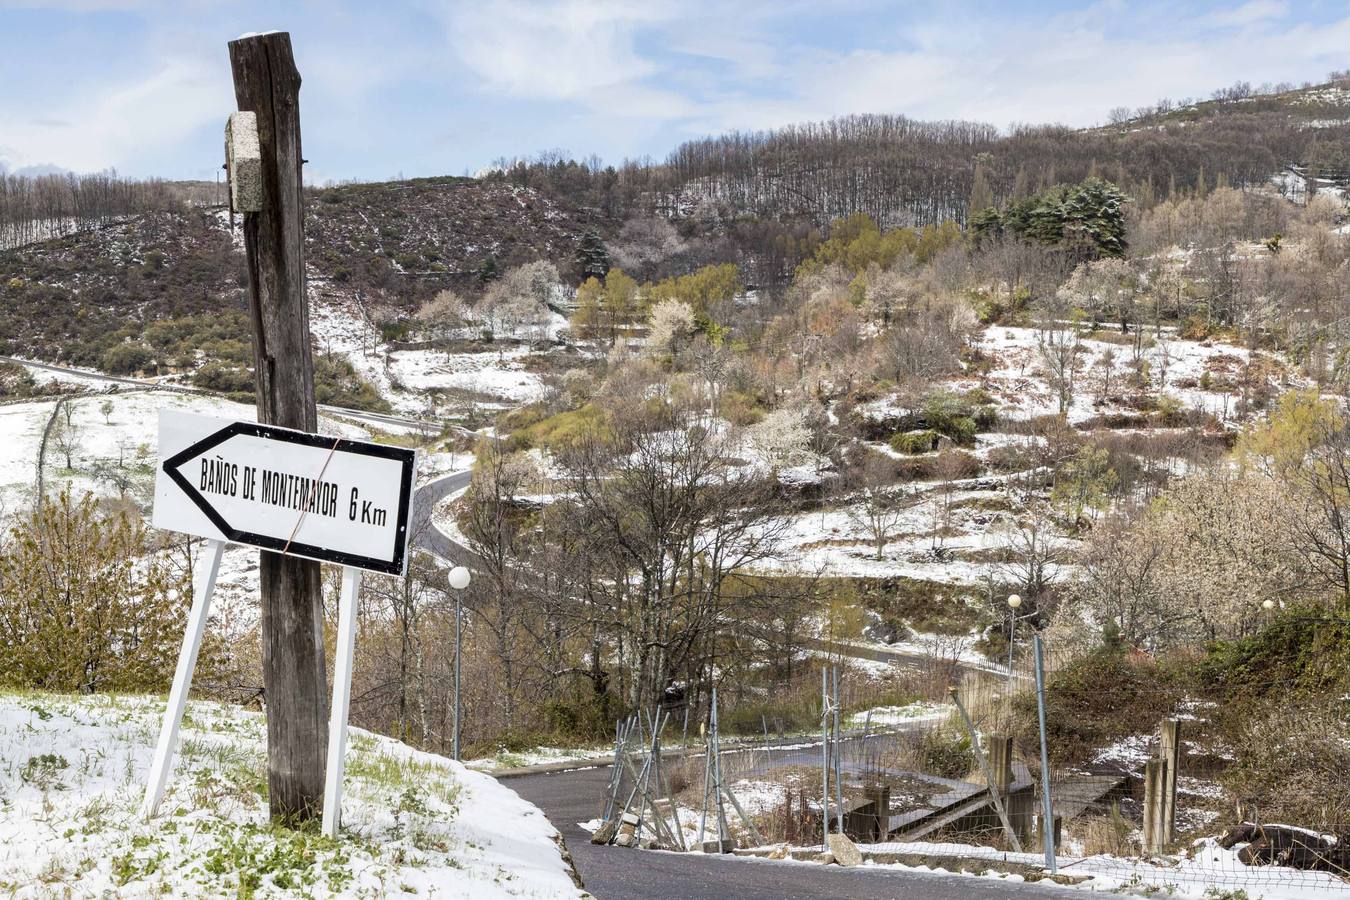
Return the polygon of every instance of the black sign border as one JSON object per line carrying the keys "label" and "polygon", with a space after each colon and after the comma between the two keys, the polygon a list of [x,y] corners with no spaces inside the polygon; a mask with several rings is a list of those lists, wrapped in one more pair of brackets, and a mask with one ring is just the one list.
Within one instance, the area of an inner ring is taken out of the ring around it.
{"label": "black sign border", "polygon": [[[222,533],[227,542],[249,545],[277,552],[386,574],[401,575],[405,574],[410,507],[415,466],[415,452],[411,449],[331,437],[256,423],[233,422],[166,459],[162,465],[164,471]],[[241,435],[321,448],[364,456],[396,460],[402,464],[402,472],[397,520],[398,528],[392,560],[369,557],[243,531],[232,527],[188,479],[178,471],[178,467],[236,436]]]}

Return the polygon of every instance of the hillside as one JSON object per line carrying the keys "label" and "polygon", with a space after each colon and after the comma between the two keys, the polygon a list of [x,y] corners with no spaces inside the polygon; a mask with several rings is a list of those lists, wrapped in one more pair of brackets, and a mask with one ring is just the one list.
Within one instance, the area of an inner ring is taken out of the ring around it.
{"label": "hillside", "polygon": [[475,289],[481,281],[516,265],[541,257],[568,266],[583,228],[584,216],[566,201],[549,197],[529,188],[465,178],[444,177],[381,183],[344,185],[307,192],[307,261],[318,278],[366,295],[369,302],[411,306],[446,287]]}

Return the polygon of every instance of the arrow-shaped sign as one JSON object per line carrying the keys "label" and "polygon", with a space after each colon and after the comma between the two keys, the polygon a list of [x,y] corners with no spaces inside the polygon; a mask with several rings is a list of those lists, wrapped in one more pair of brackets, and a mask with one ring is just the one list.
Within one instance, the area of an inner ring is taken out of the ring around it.
{"label": "arrow-shaped sign", "polygon": [[153,522],[158,527],[388,574],[402,574],[406,567],[406,554],[416,456],[410,449],[320,435],[257,424],[162,410],[160,414],[159,455]]}

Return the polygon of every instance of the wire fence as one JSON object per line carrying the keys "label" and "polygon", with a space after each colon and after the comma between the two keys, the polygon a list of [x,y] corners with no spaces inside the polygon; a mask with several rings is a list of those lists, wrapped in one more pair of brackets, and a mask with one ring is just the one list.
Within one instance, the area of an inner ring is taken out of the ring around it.
{"label": "wire fence", "polygon": [[[807,666],[792,679],[726,690],[719,713],[721,780],[746,816],[728,815],[729,828],[742,844],[789,845],[799,857],[822,853],[826,830],[847,832],[873,861],[997,869],[1040,877],[1046,865],[1045,833],[1053,835],[1054,860],[1060,879],[1086,879],[1103,888],[1189,886],[1198,890],[1350,894],[1350,779],[1341,780],[1343,797],[1311,798],[1301,821],[1263,821],[1260,808],[1240,804],[1223,777],[1261,748],[1232,745],[1232,735],[1215,732],[1206,704],[1165,683],[1123,682],[1093,702],[1107,705],[1129,729],[1106,740],[1085,730],[1077,710],[1058,696],[1047,712],[1048,771],[1042,771],[1035,674],[1029,652],[1009,670],[968,660],[922,659],[896,670],[831,658],[822,665],[839,668],[837,692],[829,675],[822,692],[821,665]],[[667,750],[685,744],[686,754],[667,757],[653,798],[669,825],[689,848],[718,836],[697,824],[708,794],[707,715],[692,705],[671,710],[663,736]],[[1344,699],[1327,702],[1328,740],[1345,742],[1350,734]],[[1050,653],[1044,662],[1050,681],[1070,660]],[[650,734],[627,749],[639,760],[650,745]],[[622,771],[617,794],[627,797],[635,788]],[[1287,791],[1301,788],[1291,768]],[[1304,731],[1293,739],[1316,744]],[[1274,680],[1258,687],[1280,689]],[[1050,813],[1044,813],[1047,783]]]}

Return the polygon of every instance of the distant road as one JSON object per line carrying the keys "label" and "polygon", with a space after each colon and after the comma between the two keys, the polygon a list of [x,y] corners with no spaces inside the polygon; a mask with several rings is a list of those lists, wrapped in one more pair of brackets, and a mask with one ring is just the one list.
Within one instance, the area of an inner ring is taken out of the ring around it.
{"label": "distant road", "polygon": [[[161,383],[151,380],[105,374],[14,357],[0,356],[0,361],[6,361],[59,374],[63,374],[89,380],[130,386],[140,389],[154,389],[212,396],[223,396],[217,392],[193,386]],[[440,430],[439,426],[420,420],[394,415],[329,405],[319,404],[318,409],[324,412],[362,421],[379,426],[391,426],[414,429],[424,433],[435,433]]]}
{"label": "distant road", "polygon": [[424,550],[452,565],[463,565],[472,569],[478,567],[478,557],[470,549],[455,541],[437,528],[432,518],[435,509],[445,497],[468,486],[473,472],[465,470],[440,477],[419,487],[414,495],[412,534],[415,548]]}

